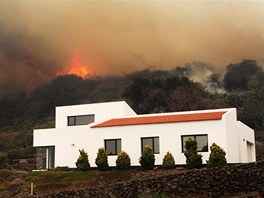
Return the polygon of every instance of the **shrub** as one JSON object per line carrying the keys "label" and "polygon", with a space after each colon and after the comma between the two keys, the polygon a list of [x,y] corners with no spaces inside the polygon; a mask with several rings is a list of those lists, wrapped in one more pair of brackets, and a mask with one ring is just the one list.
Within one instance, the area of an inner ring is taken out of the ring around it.
{"label": "shrub", "polygon": [[7,155],[8,154],[4,152],[0,152],[0,169],[5,169],[9,167],[9,160]]}
{"label": "shrub", "polygon": [[143,152],[139,160],[140,163],[143,170],[152,170],[154,167],[155,160],[155,156],[153,151],[148,144],[144,148]]}
{"label": "shrub", "polygon": [[104,148],[99,148],[98,151],[97,156],[95,162],[99,170],[107,170],[109,168],[108,161],[108,157],[106,151],[105,152]]}
{"label": "shrub", "polygon": [[186,152],[185,150],[184,154],[186,158],[186,162],[187,168],[198,168],[202,167],[202,155],[197,153],[197,141],[195,139],[189,138],[188,138],[185,145]]}
{"label": "shrub", "polygon": [[163,161],[162,168],[167,169],[171,169],[175,168],[175,162],[174,158],[170,152],[167,152],[163,159]]}
{"label": "shrub", "polygon": [[117,168],[121,170],[128,169],[130,167],[131,163],[130,157],[129,156],[126,152],[122,151],[118,154],[118,156],[116,160],[116,164]]}
{"label": "shrub", "polygon": [[23,159],[19,160],[19,162],[20,165],[24,164],[28,164],[28,161],[26,159]]}
{"label": "shrub", "polygon": [[90,169],[90,163],[89,165],[88,154],[83,150],[85,149],[81,149],[80,151],[79,149],[80,154],[78,158],[76,163],[75,163],[78,170],[82,171],[86,171]]}
{"label": "shrub", "polygon": [[19,167],[24,170],[29,170],[30,169],[28,165],[28,161],[26,159],[22,159],[20,160],[19,161]]}
{"label": "shrub", "polygon": [[226,156],[225,158],[226,153],[225,152],[221,147],[214,143],[213,143],[211,147],[210,146],[211,154],[210,152],[209,160],[207,162],[207,166],[210,167],[214,167],[225,166],[227,163]]}

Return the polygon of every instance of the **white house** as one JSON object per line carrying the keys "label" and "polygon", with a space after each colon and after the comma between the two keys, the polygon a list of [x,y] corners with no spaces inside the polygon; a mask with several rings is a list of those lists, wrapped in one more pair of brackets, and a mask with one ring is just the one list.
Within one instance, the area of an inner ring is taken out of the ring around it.
{"label": "white house", "polygon": [[175,158],[176,164],[185,164],[184,145],[187,138],[191,137],[197,140],[198,144],[198,150],[203,156],[203,164],[209,159],[210,150],[209,148],[212,143],[216,143],[226,151],[227,163],[244,163],[256,161],[254,131],[243,123],[237,120],[237,113],[235,108],[181,112],[138,115],[123,101],[115,102],[90,104],[56,107],[56,115],[55,128],[49,129],[40,129],[34,130],[33,146],[37,148],[37,169],[43,169],[66,166],[71,167],[76,167],[75,163],[79,155],[79,149],[83,149],[88,153],[91,166],[95,167],[95,159],[97,155],[98,148],[104,147],[108,155],[108,161],[110,166],[114,166],[118,153],[122,150],[126,151],[129,155],[131,159],[131,165],[135,166],[139,166],[139,158],[142,152],[144,145],[150,145],[154,151],[156,160],[155,165],[161,165],[163,158],[167,151],[171,152]]}

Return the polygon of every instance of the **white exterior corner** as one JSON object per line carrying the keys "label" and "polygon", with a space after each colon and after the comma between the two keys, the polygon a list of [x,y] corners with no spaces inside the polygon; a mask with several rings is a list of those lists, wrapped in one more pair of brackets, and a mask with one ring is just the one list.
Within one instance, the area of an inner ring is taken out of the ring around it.
{"label": "white exterior corner", "polygon": [[[241,122],[237,121],[237,113],[235,108],[223,109],[168,113],[143,115],[138,115],[123,101],[120,102],[113,102],[70,106],[56,107],[55,129],[42,129],[34,130],[33,143],[33,147],[47,147],[54,146],[54,167],[58,167],[67,166],[72,168],[76,167],[75,163],[79,155],[79,149],[83,149],[88,153],[91,166],[95,167],[95,159],[97,154],[98,148],[105,147],[105,140],[121,140],[121,149],[127,152],[131,159],[131,166],[138,166],[142,147],[142,138],[158,137],[158,151],[155,155],[155,165],[161,165],[163,158],[167,151],[171,152],[175,158],[176,164],[185,164],[185,157],[182,150],[183,145],[182,140],[183,136],[198,136],[203,135],[207,137],[208,150],[201,152],[204,164],[209,157],[211,144],[216,143],[225,150],[228,163],[244,163],[256,161],[254,131]],[[210,120],[166,123],[157,123],[104,127],[91,127],[103,122],[116,118],[133,118],[148,117],[160,115],[184,115],[202,113],[225,112],[219,120]],[[68,116],[79,116],[81,115],[94,115],[94,122],[86,125],[69,126]],[[108,161],[110,166],[115,166],[115,161],[118,155],[108,155]]]}

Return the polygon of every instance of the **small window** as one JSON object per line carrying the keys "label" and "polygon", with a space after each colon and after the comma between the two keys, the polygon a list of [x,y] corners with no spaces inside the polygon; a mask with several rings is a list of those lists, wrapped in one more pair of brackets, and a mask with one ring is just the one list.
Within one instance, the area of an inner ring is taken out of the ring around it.
{"label": "small window", "polygon": [[182,152],[185,152],[186,151],[185,146],[186,141],[190,138],[195,139],[197,142],[197,148],[198,146],[197,151],[200,152],[208,152],[208,135],[187,135],[185,136],[181,136],[182,142]]}
{"label": "small window", "polygon": [[86,125],[94,122],[94,117],[95,117],[93,113],[92,115],[88,115],[72,116],[68,116],[68,126],[82,125]]}
{"label": "small window", "polygon": [[108,155],[118,155],[121,151],[121,139],[111,139],[109,140],[104,140],[105,142],[105,151],[106,151]]}
{"label": "small window", "polygon": [[151,149],[152,149],[155,154],[159,154],[159,137],[148,137],[144,138],[141,138],[141,152],[143,152],[145,146],[148,145],[149,145]]}

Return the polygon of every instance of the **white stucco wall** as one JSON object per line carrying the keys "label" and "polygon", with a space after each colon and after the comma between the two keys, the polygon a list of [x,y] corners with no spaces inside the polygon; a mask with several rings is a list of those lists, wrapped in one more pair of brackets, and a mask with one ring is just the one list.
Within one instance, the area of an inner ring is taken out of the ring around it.
{"label": "white stucco wall", "polygon": [[237,122],[237,126],[239,133],[239,152],[240,160],[242,163],[246,163],[249,162],[248,159],[248,153],[247,142],[251,144],[252,144],[252,162],[256,161],[255,141],[255,139],[254,130],[253,130],[241,122],[239,121]]}
{"label": "white stucco wall", "polygon": [[236,163],[240,162],[239,155],[238,133],[237,124],[237,113],[235,108],[231,108],[223,117],[223,121],[227,124],[225,124],[226,130],[222,131],[223,135],[225,135],[226,143],[226,149],[224,149],[226,152],[226,156],[228,163]]}
{"label": "white stucco wall", "polygon": [[55,128],[62,128],[67,127],[67,117],[69,116],[86,115],[94,114],[95,116],[95,122],[99,122],[113,118],[119,117],[130,116],[135,116],[136,114],[124,101],[121,101],[117,102],[112,102],[102,103],[88,104],[78,105],[66,106],[56,107],[56,111]]}
{"label": "white stucco wall", "polygon": [[77,145],[85,145],[90,144],[94,141],[90,139],[89,132],[90,127],[86,125],[82,125],[84,126],[73,126],[64,128],[52,129],[44,129],[34,130],[34,133],[33,144],[35,147],[42,146],[55,146],[55,167],[60,166],[76,167],[75,166],[75,161],[77,160],[76,156],[79,156],[79,148],[87,148],[82,146],[80,147]]}

